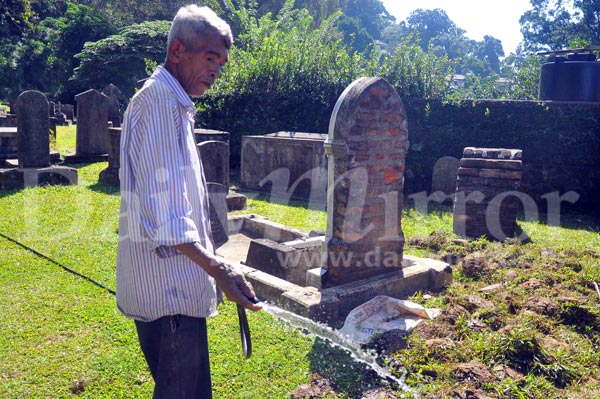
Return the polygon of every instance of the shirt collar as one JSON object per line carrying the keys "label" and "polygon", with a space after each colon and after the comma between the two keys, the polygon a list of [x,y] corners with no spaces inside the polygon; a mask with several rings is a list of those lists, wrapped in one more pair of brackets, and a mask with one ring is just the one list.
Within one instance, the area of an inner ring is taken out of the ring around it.
{"label": "shirt collar", "polygon": [[164,83],[172,90],[181,106],[183,107],[193,116],[197,111],[193,102],[185,91],[181,85],[175,78],[167,69],[162,66],[158,66],[154,72],[151,78],[159,80]]}

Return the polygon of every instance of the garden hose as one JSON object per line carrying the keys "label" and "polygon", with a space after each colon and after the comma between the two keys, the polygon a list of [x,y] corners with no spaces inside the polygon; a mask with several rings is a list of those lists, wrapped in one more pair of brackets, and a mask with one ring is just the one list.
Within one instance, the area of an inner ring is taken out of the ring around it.
{"label": "garden hose", "polygon": [[105,290],[111,294],[116,296],[116,292],[91,278],[80,273],[39,252],[36,250],[0,232],[0,236],[9,241],[19,246],[41,258],[50,262],[60,267],[64,270],[81,278]]}

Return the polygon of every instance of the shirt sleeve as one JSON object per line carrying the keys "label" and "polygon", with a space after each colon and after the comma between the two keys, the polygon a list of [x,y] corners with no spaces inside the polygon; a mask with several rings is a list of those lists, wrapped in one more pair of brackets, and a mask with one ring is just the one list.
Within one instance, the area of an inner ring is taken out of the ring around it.
{"label": "shirt sleeve", "polygon": [[169,99],[159,98],[141,104],[140,115],[138,126],[133,127],[137,133],[132,138],[130,156],[135,182],[135,188],[139,203],[140,220],[143,232],[151,242],[158,246],[169,246],[200,241],[198,230],[191,216],[192,212],[186,184],[186,169],[191,167],[182,146],[181,136],[183,131],[178,102]]}

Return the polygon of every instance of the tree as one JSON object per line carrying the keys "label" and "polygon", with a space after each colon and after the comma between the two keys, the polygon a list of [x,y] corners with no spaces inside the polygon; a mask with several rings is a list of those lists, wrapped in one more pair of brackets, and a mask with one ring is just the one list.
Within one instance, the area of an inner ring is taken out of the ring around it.
{"label": "tree", "polygon": [[70,83],[80,90],[86,90],[90,88],[100,89],[111,83],[115,84],[126,96],[132,95],[137,81],[147,77],[146,67],[147,61],[162,62],[165,56],[165,46],[170,25],[170,21],[150,21],[125,27],[117,34],[95,42],[89,42],[84,45],[83,50],[75,56],[80,61],[80,65],[75,69]]}
{"label": "tree", "polygon": [[521,29],[524,39],[524,50],[530,53],[542,50],[553,50],[569,48],[573,45],[578,46],[582,44],[600,44],[600,0],[575,0],[571,1],[561,0],[529,0],[534,8],[525,12],[520,19]]}
{"label": "tree", "polygon": [[[19,2],[19,7],[3,10],[3,19],[12,18],[12,25],[3,26],[4,35],[0,40],[0,77],[2,90],[0,94],[3,98],[13,98],[23,90],[32,89],[40,90],[52,98],[71,101],[73,94],[64,96],[65,85],[78,61],[72,57],[81,50],[85,41],[94,41],[109,34],[111,30],[106,21],[99,17],[91,7],[67,1],[49,1]],[[15,13],[21,9],[21,22],[16,22]]]}
{"label": "tree", "polygon": [[488,35],[485,35],[482,42],[476,43],[475,54],[476,56],[485,63],[486,63],[492,73],[500,74],[500,57],[504,57],[504,53],[501,41],[500,40]]}
{"label": "tree", "polygon": [[406,20],[400,23],[401,29],[404,33],[404,37],[414,33],[417,40],[418,38],[418,43],[424,51],[427,51],[434,40],[435,39],[444,35],[457,38],[464,37],[465,31],[461,29],[451,20],[443,9],[438,8],[433,10],[418,9],[412,12]]}
{"label": "tree", "polygon": [[20,37],[32,28],[31,20],[31,8],[29,0],[0,0],[0,33],[3,38],[7,36]]}

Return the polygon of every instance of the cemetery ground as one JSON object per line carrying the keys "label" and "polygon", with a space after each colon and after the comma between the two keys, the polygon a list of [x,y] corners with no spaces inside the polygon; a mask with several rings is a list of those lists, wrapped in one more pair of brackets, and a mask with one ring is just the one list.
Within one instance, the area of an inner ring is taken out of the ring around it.
{"label": "cemetery ground", "polygon": [[[484,240],[466,241],[453,235],[451,209],[439,207],[424,215],[406,207],[403,216],[403,229],[406,239],[405,253],[452,261],[454,282],[442,292],[419,292],[409,299],[424,305],[443,309],[440,318],[422,323],[406,340],[396,334],[384,334],[371,343],[394,373],[407,369],[407,383],[419,391],[420,398],[600,398],[600,295],[596,283],[600,283],[600,241],[598,221],[584,215],[562,215],[563,227],[547,226],[542,221],[518,222],[529,240],[492,243]],[[119,203],[118,189],[98,183],[98,175],[107,163],[78,165],[79,186],[40,187],[0,193],[0,233],[55,259],[60,266],[38,256],[4,237],[0,237],[1,266],[0,271],[0,398],[150,398],[153,384],[138,346],[133,323],[118,312],[110,290],[114,289]],[[243,358],[234,306],[228,301],[208,323],[215,398],[394,398],[402,395],[360,364],[352,363],[348,355],[263,313],[248,313],[255,354],[249,359]],[[250,198],[248,211],[303,230],[323,229],[327,223],[325,211],[307,209],[301,204],[277,204],[258,197]],[[61,127],[58,133],[60,151],[75,147],[74,128]],[[88,277],[90,281],[65,270],[61,265]]]}

